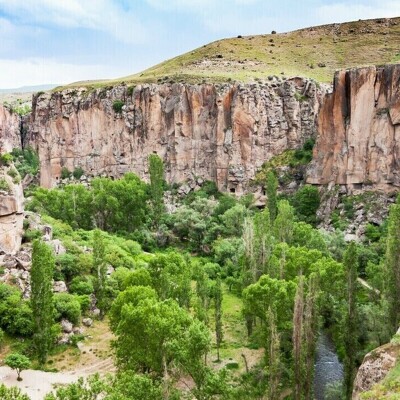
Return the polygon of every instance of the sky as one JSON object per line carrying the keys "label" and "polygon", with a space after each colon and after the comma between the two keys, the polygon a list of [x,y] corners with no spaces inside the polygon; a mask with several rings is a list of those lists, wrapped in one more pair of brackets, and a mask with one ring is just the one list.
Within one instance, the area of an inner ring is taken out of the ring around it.
{"label": "sky", "polygon": [[150,0],[0,0],[0,88],[14,88],[27,85],[61,84],[90,79],[115,78],[129,75],[215,40],[239,35],[264,34],[272,31],[283,32],[310,26],[361,19],[400,16],[400,0],[345,0],[339,1],[329,0]]}

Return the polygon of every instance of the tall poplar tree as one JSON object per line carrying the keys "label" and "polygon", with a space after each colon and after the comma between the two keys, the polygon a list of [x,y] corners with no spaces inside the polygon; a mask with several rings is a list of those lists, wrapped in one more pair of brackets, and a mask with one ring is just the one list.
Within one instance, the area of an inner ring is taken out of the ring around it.
{"label": "tall poplar tree", "polygon": [[356,300],[357,270],[358,259],[357,248],[355,242],[351,242],[346,250],[344,257],[344,265],[346,270],[347,280],[347,310],[345,315],[344,332],[344,345],[345,349],[344,368],[344,380],[345,400],[351,400],[352,397],[353,383],[355,377],[356,367],[356,358],[358,343],[357,315]]}
{"label": "tall poplar tree", "polygon": [[32,263],[32,267],[30,272],[31,290],[31,304],[33,315],[33,340],[35,349],[40,365],[44,365],[47,359],[48,354],[52,344],[52,327],[54,323],[53,292],[52,282],[55,263],[55,260],[52,249],[46,244],[40,240],[35,240],[33,244]]}
{"label": "tall poplar tree", "polygon": [[222,288],[221,279],[222,278],[218,277],[215,284],[214,293],[215,315],[215,327],[216,339],[217,357],[217,361],[221,360],[220,359],[220,351],[219,353],[220,348],[223,338],[222,312],[222,305],[223,295]]}
{"label": "tall poplar tree", "polygon": [[385,295],[389,308],[389,314],[390,334],[393,335],[398,329],[400,321],[400,203],[400,197],[398,197],[396,204],[391,206],[389,215],[388,232],[387,244],[385,262],[386,276],[385,291]]}
{"label": "tall poplar tree", "polygon": [[267,205],[269,210],[271,223],[273,223],[275,220],[277,213],[277,195],[278,181],[274,172],[270,171],[269,171],[267,175],[266,188],[267,201]]}
{"label": "tall poplar tree", "polygon": [[107,276],[106,273],[105,252],[105,248],[104,239],[102,233],[99,229],[96,229],[93,234],[93,270],[96,275],[95,288],[95,293],[97,301],[97,306],[100,311],[100,318],[103,318],[105,311],[107,307],[106,290],[106,280]]}
{"label": "tall poplar tree", "polygon": [[151,154],[148,159],[149,165],[150,184],[149,188],[150,196],[150,201],[152,209],[153,217],[153,221],[156,226],[158,226],[161,217],[165,211],[165,207],[163,198],[164,194],[164,168],[162,159],[156,154]]}

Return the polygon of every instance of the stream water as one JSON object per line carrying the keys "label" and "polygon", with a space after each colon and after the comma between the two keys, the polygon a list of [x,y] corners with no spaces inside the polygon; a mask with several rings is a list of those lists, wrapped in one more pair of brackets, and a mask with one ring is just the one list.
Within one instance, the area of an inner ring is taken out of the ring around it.
{"label": "stream water", "polygon": [[315,400],[326,400],[325,391],[327,385],[337,382],[340,382],[343,378],[343,367],[339,360],[335,350],[334,344],[327,334],[321,331],[317,344],[315,368],[314,387]]}

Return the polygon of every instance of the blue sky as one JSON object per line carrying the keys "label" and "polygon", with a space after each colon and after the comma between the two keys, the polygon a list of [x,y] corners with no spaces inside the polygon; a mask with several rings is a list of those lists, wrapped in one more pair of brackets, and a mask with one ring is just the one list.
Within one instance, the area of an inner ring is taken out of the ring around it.
{"label": "blue sky", "polygon": [[272,30],[283,32],[313,25],[369,18],[400,16],[400,0],[321,1],[313,0],[282,0],[278,1],[262,0],[0,0],[0,88],[6,88],[47,83],[66,83],[79,80],[120,77],[137,72],[157,63],[217,39],[239,35],[268,33]]}

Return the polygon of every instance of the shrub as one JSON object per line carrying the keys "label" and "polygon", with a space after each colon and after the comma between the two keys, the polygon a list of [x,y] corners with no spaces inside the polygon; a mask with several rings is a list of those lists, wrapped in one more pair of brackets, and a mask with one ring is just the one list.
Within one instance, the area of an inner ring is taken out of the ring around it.
{"label": "shrub", "polygon": [[18,173],[14,168],[10,168],[7,172],[8,175],[13,178],[17,176],[18,174]]}
{"label": "shrub", "polygon": [[80,179],[84,174],[84,170],[80,167],[76,167],[78,168],[75,168],[72,174],[75,179]]}
{"label": "shrub", "polygon": [[10,165],[13,160],[13,158],[12,154],[8,153],[7,153],[0,155],[0,164],[3,165],[7,166]]}
{"label": "shrub", "polygon": [[127,92],[128,96],[132,96],[133,92],[134,92],[135,86],[130,86],[127,88]]}
{"label": "shrub", "polygon": [[64,318],[68,319],[72,324],[78,324],[80,320],[81,316],[81,308],[80,303],[76,296],[66,293],[61,293],[54,296],[55,316],[58,321]]}
{"label": "shrub", "polygon": [[113,103],[113,109],[115,113],[121,113],[122,111],[123,105],[124,107],[124,102],[120,100],[115,100]]}
{"label": "shrub", "polygon": [[71,293],[74,293],[80,295],[90,295],[94,290],[93,284],[91,278],[86,276],[77,276],[72,279],[72,280],[69,286]]}
{"label": "shrub", "polygon": [[40,164],[38,155],[33,149],[29,147],[25,149],[16,149],[18,148],[13,149],[11,153],[14,159],[14,164],[20,175],[23,177],[28,174],[30,174],[34,176],[38,173]]}
{"label": "shrub", "polygon": [[63,167],[62,166],[61,173],[61,179],[65,179],[70,178],[72,174],[68,169],[69,168]]}
{"label": "shrub", "polygon": [[0,178],[0,191],[3,191],[8,192],[10,190],[9,186],[7,182],[4,178]]}

